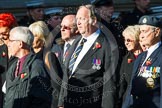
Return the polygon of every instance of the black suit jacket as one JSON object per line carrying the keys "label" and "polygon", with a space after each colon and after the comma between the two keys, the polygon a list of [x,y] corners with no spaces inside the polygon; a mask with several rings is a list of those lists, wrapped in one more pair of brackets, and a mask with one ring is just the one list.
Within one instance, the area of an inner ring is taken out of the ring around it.
{"label": "black suit jacket", "polygon": [[[101,33],[94,43],[85,55],[78,65],[76,69],[72,75],[69,75],[69,69],[68,71],[69,61],[70,59],[81,38],[80,37],[76,39],[74,43],[69,50],[70,53],[65,62],[65,68],[62,86],[60,98],[59,106],[63,106],[66,108],[85,108],[89,107],[98,108],[113,108],[115,104],[115,92],[116,88],[115,81],[115,77],[114,72],[115,74],[115,69],[110,68],[111,62],[111,51],[109,43],[106,37]],[[92,68],[94,64],[93,63],[93,59],[97,59],[101,60],[100,69],[96,69]],[[101,46],[100,48],[95,48],[96,44],[97,41]]]}
{"label": "black suit jacket", "polygon": [[54,53],[53,52],[49,52],[47,53],[47,57],[49,65],[48,67],[46,64],[46,69],[48,72],[50,76],[51,80],[51,84],[53,89],[52,98],[52,103],[50,108],[57,108],[59,96],[61,86],[61,82],[63,74],[62,68],[63,70],[63,65],[60,64],[58,59]]}
{"label": "black suit jacket", "polygon": [[61,64],[64,62],[62,62],[63,60],[63,53],[64,49],[63,51],[64,45],[65,44],[57,45],[59,44],[54,44],[51,50],[51,51],[55,53],[56,56]]}
{"label": "black suit jacket", "polygon": [[151,68],[149,67],[160,67],[160,73],[159,77],[156,77],[154,81],[155,81],[154,84],[155,84],[153,88],[151,88],[147,87],[146,82],[147,78],[142,77],[138,76],[139,70],[141,63],[144,59],[146,55],[146,52],[142,53],[136,60],[134,65],[133,70],[131,84],[129,88],[129,90],[126,96],[126,99],[123,104],[122,108],[131,108],[129,107],[138,108],[161,108],[162,106],[162,97],[160,95],[162,92],[162,90],[160,88],[162,87],[162,83],[161,79],[162,75],[161,73],[162,73],[161,67],[162,69],[162,57],[161,59],[162,53],[162,45],[154,51],[149,58],[151,59],[151,64],[147,65],[146,62],[145,62],[143,66],[147,66],[147,70]]}

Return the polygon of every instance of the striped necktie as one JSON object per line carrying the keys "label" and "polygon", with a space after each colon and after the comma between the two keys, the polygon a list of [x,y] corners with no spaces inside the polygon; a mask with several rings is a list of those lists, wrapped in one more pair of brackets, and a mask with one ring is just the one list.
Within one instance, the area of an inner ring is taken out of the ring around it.
{"label": "striped necktie", "polygon": [[71,74],[73,69],[73,68],[76,60],[79,54],[82,49],[84,44],[84,43],[88,40],[83,38],[79,45],[76,49],[71,57],[69,64],[69,70]]}

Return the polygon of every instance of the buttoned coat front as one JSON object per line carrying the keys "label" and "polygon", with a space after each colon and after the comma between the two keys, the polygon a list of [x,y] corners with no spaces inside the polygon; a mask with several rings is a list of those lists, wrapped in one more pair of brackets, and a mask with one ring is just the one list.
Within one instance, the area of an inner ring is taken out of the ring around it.
{"label": "buttoned coat front", "polygon": [[142,63],[143,62],[146,55],[146,52],[144,52],[141,54],[139,56],[136,60],[134,64],[133,70],[131,83],[127,94],[126,97],[126,99],[123,104],[122,108],[161,108],[162,106],[162,97],[160,95],[162,91],[162,89],[160,89],[162,86],[162,74],[161,76],[162,70],[162,57],[161,59],[162,53],[162,45],[159,46],[161,47],[159,47],[151,54],[149,58],[151,61],[149,65],[145,62],[143,66],[147,66],[146,70],[157,67],[160,67],[160,73],[159,77],[156,77],[154,81],[154,87],[152,88],[147,87],[147,78],[142,77],[138,76],[140,67]]}
{"label": "buttoned coat front", "polygon": [[[76,48],[81,38],[80,37],[76,39],[74,43],[69,50],[69,55],[66,60],[65,63],[64,77],[63,77],[61,93],[60,98],[59,106],[64,106],[64,108],[86,108],[90,107],[95,108],[114,108],[115,102],[116,85],[115,84],[115,68],[110,68],[111,62],[111,55],[110,53],[111,51],[109,43],[106,37],[101,33],[97,39],[95,41],[91,47],[80,62],[75,70],[72,75],[69,72],[69,68],[68,70],[69,63],[71,56]],[[93,61],[97,59],[102,61],[101,62],[98,69],[94,68],[93,67],[95,63]],[[101,47],[96,47],[96,42],[100,44]]]}

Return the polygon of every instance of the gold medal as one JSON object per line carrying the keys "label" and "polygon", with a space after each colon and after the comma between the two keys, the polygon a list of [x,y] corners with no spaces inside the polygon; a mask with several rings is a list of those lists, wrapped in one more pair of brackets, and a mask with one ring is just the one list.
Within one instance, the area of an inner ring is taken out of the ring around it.
{"label": "gold medal", "polygon": [[153,88],[155,84],[155,83],[153,78],[149,77],[150,78],[147,78],[146,82],[148,83],[146,85],[148,86],[146,87]]}
{"label": "gold medal", "polygon": [[154,78],[156,78],[156,74],[154,73],[153,72],[152,78],[156,79]]}

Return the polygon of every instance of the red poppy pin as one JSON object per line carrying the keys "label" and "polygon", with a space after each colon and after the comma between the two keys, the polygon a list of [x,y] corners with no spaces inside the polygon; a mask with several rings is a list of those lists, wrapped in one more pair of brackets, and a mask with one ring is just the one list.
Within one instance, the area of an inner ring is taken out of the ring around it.
{"label": "red poppy pin", "polygon": [[151,59],[149,58],[146,62],[147,67],[148,66],[151,65]]}
{"label": "red poppy pin", "polygon": [[101,48],[101,44],[97,42],[96,42],[94,47],[92,48],[94,49],[97,48],[95,49]]}
{"label": "red poppy pin", "polygon": [[133,61],[133,60],[129,58],[128,59],[128,63],[134,62]]}
{"label": "red poppy pin", "polygon": [[69,52],[67,51],[65,54],[65,58],[68,56]]}
{"label": "red poppy pin", "polygon": [[27,74],[28,73],[26,73],[22,73],[20,77],[21,77],[22,80]]}
{"label": "red poppy pin", "polygon": [[5,57],[6,55],[6,53],[4,52],[2,52],[2,57]]}

